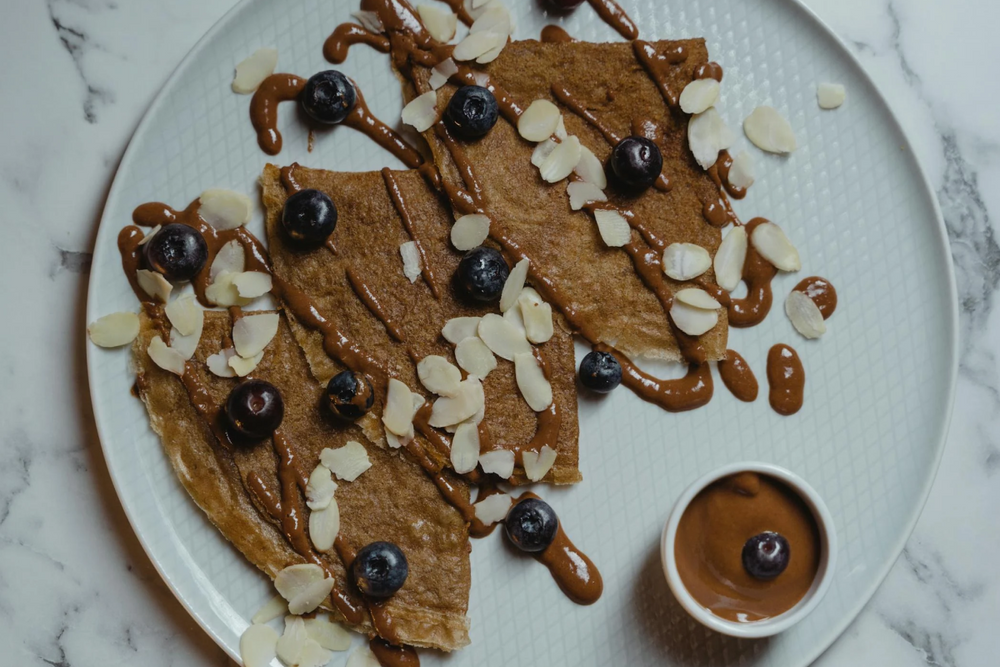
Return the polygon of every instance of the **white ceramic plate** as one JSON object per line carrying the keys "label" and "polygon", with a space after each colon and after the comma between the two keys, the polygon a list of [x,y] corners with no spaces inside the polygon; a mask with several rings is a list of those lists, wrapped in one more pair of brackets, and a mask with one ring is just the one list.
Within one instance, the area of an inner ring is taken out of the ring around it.
{"label": "white ceramic plate", "polygon": [[[789,160],[763,155],[754,150],[760,176],[739,210],[744,217],[761,214],[780,223],[802,252],[804,272],[775,280],[776,305],[764,325],[731,333],[731,347],[741,351],[762,380],[762,396],[753,404],[738,404],[720,383],[709,407],[679,415],[666,414],[622,389],[603,401],[581,398],[581,468],[586,480],[573,489],[545,491],[576,541],[604,573],[605,596],[593,607],[577,607],[564,598],[543,568],[503,547],[499,533],[473,546],[472,645],[448,662],[457,665],[806,665],[833,641],[867,601],[902,549],[927,495],[943,448],[956,372],[957,311],[950,256],[936,201],[905,137],[884,100],[847,50],[810,12],[792,0],[623,0],[646,39],[703,36],[726,72],[720,109],[734,129],[757,104],[771,103],[790,119],[802,146]],[[775,463],[798,473],[823,495],[835,519],[841,545],[835,582],[820,606],[805,622],[771,641],[736,641],[711,633],[689,619],[670,595],[659,566],[658,537],[673,501],[688,484],[716,466],[746,458]],[[357,7],[357,0],[244,0],[204,37],[177,69],[135,133],[109,196],[96,246],[89,294],[88,319],[137,305],[122,271],[114,239],[136,205],[156,199],[181,208],[210,186],[237,189],[256,197],[256,178],[265,162],[248,119],[249,98],[229,91],[234,64],[260,46],[279,49],[279,70],[307,75],[328,67],[320,54],[324,38]],[[164,579],[200,624],[234,657],[249,616],[272,594],[271,584],[224,541],[179,486],[139,403],[128,394],[133,380],[126,351],[88,350],[94,411],[111,474],[136,533]],[[320,134],[313,154],[306,151],[306,129],[292,104],[281,108],[285,148],[278,160],[337,170],[365,170],[400,164],[347,127]],[[822,341],[799,339],[781,310],[785,294],[802,276],[825,275],[838,287],[841,303]],[[791,418],[780,417],[767,406],[764,361],[770,345],[781,340],[798,348],[808,373],[805,409]],[[357,46],[342,69],[361,82],[373,112],[390,121],[398,119],[402,98],[384,56]],[[601,41],[620,39],[585,5],[561,21],[578,38]],[[534,1],[508,0],[516,14],[517,38],[534,37],[548,20]],[[848,102],[838,111],[822,112],[815,102],[815,85],[825,80],[847,84]],[[428,652],[425,665],[442,659]],[[260,231],[260,212],[250,228]]]}

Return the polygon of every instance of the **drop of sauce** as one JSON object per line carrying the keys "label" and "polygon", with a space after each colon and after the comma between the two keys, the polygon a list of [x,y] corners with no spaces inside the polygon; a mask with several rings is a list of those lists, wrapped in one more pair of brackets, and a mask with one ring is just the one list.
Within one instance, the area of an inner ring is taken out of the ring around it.
{"label": "drop of sauce", "polygon": [[796,285],[794,291],[802,292],[812,300],[819,309],[824,319],[828,319],[835,311],[838,303],[838,298],[836,290],[832,284],[827,280],[821,277],[814,276],[805,279]]}
{"label": "drop of sauce", "polygon": [[777,344],[770,349],[767,360],[767,376],[770,388],[769,395],[769,403],[775,411],[785,416],[794,414],[800,410],[803,404],[805,380],[805,371],[797,352],[789,346],[784,344]]}
{"label": "drop of sauce", "polygon": [[759,390],[758,382],[751,368],[744,358],[737,352],[733,350],[727,350],[726,359],[718,362],[719,374],[725,385],[736,398],[745,402],[753,402],[757,398]]}

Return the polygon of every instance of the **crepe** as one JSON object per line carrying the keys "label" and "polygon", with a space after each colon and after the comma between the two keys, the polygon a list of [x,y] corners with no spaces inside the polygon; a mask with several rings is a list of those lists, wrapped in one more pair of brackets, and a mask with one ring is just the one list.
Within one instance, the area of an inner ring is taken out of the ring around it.
{"label": "crepe", "polygon": [[[347,337],[386,367],[389,374],[432,400],[417,378],[415,360],[436,353],[454,362],[454,347],[441,336],[442,327],[450,318],[498,313],[495,303],[485,306],[468,302],[457,293],[451,280],[462,255],[450,245],[451,214],[417,171],[389,172],[390,182],[396,184],[409,215],[413,236],[406,229],[389,193],[383,173],[338,173],[295,166],[291,177],[302,188],[315,188],[328,194],[338,207],[338,224],[330,240],[337,252],[323,246],[307,250],[289,243],[279,221],[288,195],[278,167],[268,164],[261,177],[269,249],[275,275],[303,291],[325,317],[330,318]],[[555,464],[542,481],[563,484],[579,482],[577,406],[574,349],[571,336],[557,320],[552,339],[538,347],[547,362],[554,399],[560,418]],[[485,422],[490,442],[483,444],[483,452],[495,449],[515,449],[533,440],[539,420],[521,396],[515,380],[513,363],[497,358],[498,365],[483,382],[486,399]],[[323,350],[322,335],[297,323],[292,316],[292,331],[306,353],[314,376],[323,383],[344,368]],[[412,282],[404,275],[399,246],[418,238],[433,277],[425,275]],[[371,293],[382,313],[382,319],[366,306],[348,277],[348,272]],[[382,424],[372,417],[362,424],[372,442],[383,442]],[[516,484],[527,481],[519,466],[510,481]],[[380,415],[382,396],[378,396],[372,415]],[[434,283],[440,299],[433,295],[427,279]],[[395,340],[390,329],[397,331],[403,341]]]}
{"label": "crepe", "polygon": [[[472,141],[454,140],[471,164],[481,187],[485,210],[557,286],[574,311],[589,324],[599,341],[611,344],[628,355],[677,360],[683,358],[662,307],[652,291],[643,284],[625,251],[605,246],[589,213],[571,211],[565,183],[548,184],[530,160],[536,145],[519,137],[517,129],[502,117],[485,137]],[[510,42],[495,61],[484,67],[491,83],[505,91],[522,110],[536,99],[547,99],[560,106],[567,132],[575,136],[605,164],[613,146],[593,125],[557,101],[552,91],[553,84],[564,86],[578,101],[621,139],[633,134],[632,122],[651,121],[659,127],[664,172],[673,186],[667,193],[651,188],[638,195],[624,194],[612,184],[605,190],[614,206],[632,211],[637,219],[665,244],[684,242],[703,246],[713,257],[721,240],[720,230],[707,222],[702,211],[706,202],[718,202],[721,192],[711,178],[694,160],[686,141],[687,115],[672,114],[652,79],[638,62],[630,43],[545,43],[530,40]],[[708,61],[704,39],[652,43],[659,54],[685,49],[687,60],[669,69],[668,86],[678,92],[694,78],[695,69]],[[449,150],[434,128],[423,133],[445,182],[457,187],[466,187]],[[728,325],[724,311],[720,311],[720,324],[699,339],[710,360],[725,358]],[[417,86],[403,85],[408,98],[429,90],[431,70],[414,64],[411,72]],[[450,83],[439,89],[437,108],[443,110],[457,87]],[[671,291],[690,286],[664,278]],[[715,282],[711,269],[700,279]]]}
{"label": "crepe", "polygon": [[[365,445],[372,466],[353,482],[340,482],[335,497],[341,516],[340,535],[354,551],[376,540],[392,541],[403,550],[410,566],[406,584],[384,605],[401,643],[452,651],[469,643],[467,609],[470,583],[469,542],[467,527],[459,512],[446,502],[424,470],[399,452],[369,444],[357,426],[334,423],[321,406],[323,388],[312,376],[283,316],[277,333],[252,376],[273,383],[282,393],[286,413],[279,431],[295,453],[297,477],[307,477],[318,462],[323,447],[338,448],[353,439]],[[239,380],[220,378],[206,370],[206,357],[232,345],[230,316],[222,311],[206,311],[202,337],[182,379],[156,366],[145,352],[152,337],[170,331],[161,308],[151,308],[151,316],[145,314],[134,349],[138,391],[180,481],[205,514],[247,559],[273,578],[284,567],[307,560],[290,545],[278,522],[268,513],[260,491],[251,492],[246,481],[255,474],[270,493],[281,497],[273,438],[249,445],[221,446],[207,421],[196,409],[186,386],[203,387],[211,410],[218,409]],[[337,587],[360,599],[335,551],[318,556],[337,580]],[[375,632],[367,612],[361,622],[350,626],[365,633]],[[468,494],[465,484],[455,477],[451,482]],[[308,510],[302,502],[302,520],[308,523]],[[297,496],[303,492],[293,484],[290,491]]]}

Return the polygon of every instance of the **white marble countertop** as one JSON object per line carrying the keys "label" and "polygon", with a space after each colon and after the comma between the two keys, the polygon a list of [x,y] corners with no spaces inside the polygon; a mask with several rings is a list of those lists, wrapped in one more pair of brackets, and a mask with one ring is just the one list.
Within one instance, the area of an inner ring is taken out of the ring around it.
{"label": "white marble countertop", "polygon": [[[107,192],[128,139],[157,90],[190,47],[233,4],[233,0],[24,0],[11,3],[0,27],[0,62],[8,63],[0,77],[0,125],[7,134],[0,155],[0,199],[6,220],[0,228],[0,284],[5,285],[0,365],[0,579],[0,663],[26,667],[134,664],[203,666],[229,662],[168,591],[134,537],[113,490],[94,427],[86,381],[83,328],[90,253]],[[995,508],[1000,507],[1000,318],[994,310],[1000,275],[1000,251],[992,218],[1000,209],[1000,168],[1000,92],[987,68],[1000,59],[1000,43],[991,32],[1000,22],[1000,3],[972,0],[804,0],[848,42],[889,97],[937,190],[952,242],[962,309],[962,355],[956,406],[947,448],[931,497],[903,555],[864,612],[817,664],[960,667],[997,664],[1000,645],[1000,573],[994,565],[1000,546]]]}

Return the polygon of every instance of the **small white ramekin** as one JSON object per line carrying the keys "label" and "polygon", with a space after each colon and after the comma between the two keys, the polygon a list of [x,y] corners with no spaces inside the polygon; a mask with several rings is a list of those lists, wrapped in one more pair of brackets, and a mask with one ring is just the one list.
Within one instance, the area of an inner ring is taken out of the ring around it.
{"label": "small white ramekin", "polygon": [[[836,562],[837,542],[833,519],[820,495],[800,477],[785,469],[771,464],[752,462],[743,462],[728,465],[707,474],[690,485],[677,500],[662,534],[661,549],[661,562],[669,586],[678,601],[689,614],[706,627],[729,636],[744,638],[760,638],[775,635],[789,628],[806,616],[817,606],[831,585]],[[775,478],[799,494],[806,505],[812,512],[818,526],[820,538],[820,561],[818,571],[810,589],[794,607],[775,617],[759,621],[740,623],[721,618],[697,602],[688,591],[679,574],[674,557],[675,539],[681,517],[695,496],[712,483],[722,478],[740,472],[755,472]]]}

